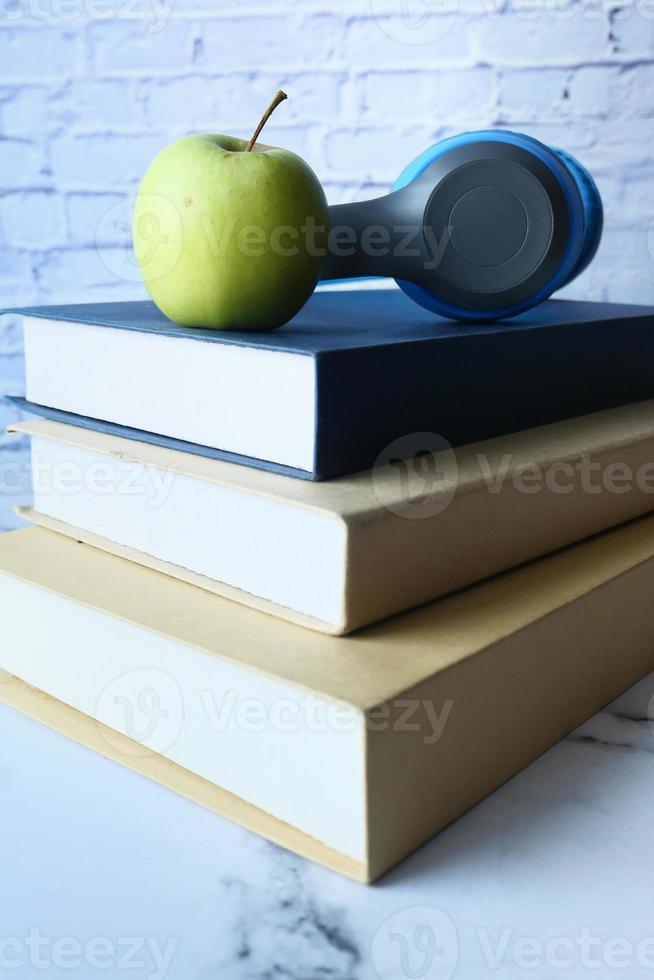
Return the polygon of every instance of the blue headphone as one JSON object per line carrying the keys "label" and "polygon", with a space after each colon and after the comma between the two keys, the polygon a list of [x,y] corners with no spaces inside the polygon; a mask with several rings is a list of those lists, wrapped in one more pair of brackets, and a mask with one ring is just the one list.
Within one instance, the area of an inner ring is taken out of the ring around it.
{"label": "blue headphone", "polygon": [[501,130],[466,133],[437,143],[406,167],[388,195],[374,200],[330,207],[331,232],[320,275],[323,280],[390,275],[415,302],[444,317],[469,321],[488,321],[513,316],[537,305],[579,275],[596,253],[602,234],[603,210],[600,194],[589,172],[571,154],[547,146],[532,137]]}

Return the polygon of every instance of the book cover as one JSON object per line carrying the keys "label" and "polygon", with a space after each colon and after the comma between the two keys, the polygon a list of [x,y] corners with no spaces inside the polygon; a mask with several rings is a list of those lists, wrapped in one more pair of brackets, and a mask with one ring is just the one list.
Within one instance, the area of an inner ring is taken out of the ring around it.
{"label": "book cover", "polygon": [[[0,612],[15,642],[1,648],[0,667],[22,683],[4,677],[0,698],[60,731],[291,848],[361,881],[373,880],[510,777],[654,666],[654,624],[650,612],[654,575],[654,517],[645,517],[352,636],[339,639],[303,630],[38,527],[0,536]],[[244,718],[214,727],[202,716],[208,694],[223,697],[241,689],[249,702],[260,704],[259,726],[246,728]],[[157,711],[146,718],[163,724],[163,742],[152,723],[140,728],[132,717],[145,684]],[[301,712],[307,698],[337,712],[326,727],[317,728],[315,715],[294,715],[295,726],[288,725],[293,704]],[[272,710],[282,703],[286,711],[274,723]]]}
{"label": "book cover", "polygon": [[[231,599],[319,631],[342,635],[654,510],[654,401],[621,407],[424,457],[416,468],[391,465],[322,483],[310,483],[45,420],[24,422],[8,429],[31,437],[34,471],[34,507],[18,509],[26,519]],[[84,478],[99,469],[106,480],[98,493]],[[63,467],[80,478],[78,485],[58,481]]]}
{"label": "book cover", "polygon": [[[180,327],[167,320],[147,301],[22,309],[31,339],[26,340],[27,400],[19,405],[43,415],[112,433],[315,480],[330,478],[370,468],[389,445],[415,433],[433,433],[455,446],[653,397],[654,311],[651,307],[552,300],[514,319],[494,324],[466,325],[438,318],[411,301],[399,290],[318,291],[293,321],[271,333],[234,333]],[[75,328],[59,334],[61,323]]]}

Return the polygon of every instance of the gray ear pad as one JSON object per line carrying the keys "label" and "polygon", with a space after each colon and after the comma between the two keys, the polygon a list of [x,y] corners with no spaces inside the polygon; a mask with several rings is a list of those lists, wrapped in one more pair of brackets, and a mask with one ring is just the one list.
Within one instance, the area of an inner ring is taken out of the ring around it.
{"label": "gray ear pad", "polygon": [[398,190],[376,200],[330,207],[331,229],[328,253],[322,266],[321,279],[338,279],[368,276],[388,276],[411,283],[438,299],[437,312],[453,310],[455,316],[505,316],[544,291],[567,265],[571,236],[569,200],[581,209],[580,194],[571,172],[557,161],[561,174],[556,174],[542,159],[522,147],[503,142],[482,141],[461,145],[436,158],[420,175]]}

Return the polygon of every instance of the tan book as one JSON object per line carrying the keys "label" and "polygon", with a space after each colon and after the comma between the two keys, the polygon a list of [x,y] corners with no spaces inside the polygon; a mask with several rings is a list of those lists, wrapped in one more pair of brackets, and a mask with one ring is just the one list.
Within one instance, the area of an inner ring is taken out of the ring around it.
{"label": "tan book", "polygon": [[0,615],[3,625],[1,699],[88,746],[302,854],[359,880],[371,881],[507,779],[654,666],[654,619],[650,613],[654,576],[654,517],[646,517],[344,639],[305,630],[47,530],[32,527],[0,536]]}
{"label": "tan book", "polygon": [[390,461],[372,470],[324,483],[312,483],[51,421],[29,421],[13,428],[31,437],[34,466],[34,508],[20,512],[32,521],[237,601],[319,631],[343,635],[651,511],[654,506],[654,403],[650,400],[452,450],[420,455],[419,447],[433,445],[435,436],[415,436],[415,459]]}

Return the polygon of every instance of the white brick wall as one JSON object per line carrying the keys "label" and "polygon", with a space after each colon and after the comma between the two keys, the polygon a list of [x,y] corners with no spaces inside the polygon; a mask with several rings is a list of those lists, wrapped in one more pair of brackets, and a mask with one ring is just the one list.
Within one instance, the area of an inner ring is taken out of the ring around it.
{"label": "white brick wall", "polygon": [[[71,0],[0,0],[0,305],[137,297],[142,293],[113,216],[131,196],[148,161],[164,144],[192,129],[210,129],[248,136],[274,90],[282,85],[290,96],[267,129],[267,138],[293,148],[309,159],[334,202],[383,192],[407,162],[435,140],[465,128],[510,126],[572,149],[593,168],[607,205],[607,229],[602,249],[591,269],[569,291],[572,295],[654,303],[654,0],[365,0],[348,5],[339,0]],[[0,435],[0,527],[10,526],[15,483],[24,481],[24,449]],[[6,318],[0,334],[0,394],[22,389],[20,339],[15,318]],[[0,405],[0,426],[13,418],[10,408]]]}

